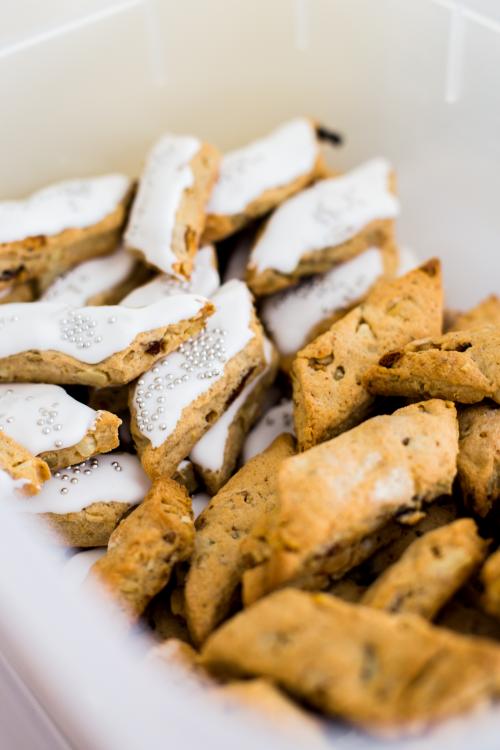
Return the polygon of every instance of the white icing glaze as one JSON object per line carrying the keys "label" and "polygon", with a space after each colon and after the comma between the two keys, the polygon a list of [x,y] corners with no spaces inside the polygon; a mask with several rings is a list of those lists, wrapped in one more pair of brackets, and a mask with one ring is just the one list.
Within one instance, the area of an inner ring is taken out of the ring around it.
{"label": "white icing glaze", "polygon": [[180,322],[191,318],[201,310],[207,300],[195,295],[181,294],[173,297],[165,298],[145,307],[131,308],[116,305],[112,306],[72,307],[58,303],[43,302],[6,304],[2,306],[0,313],[0,358],[31,350],[54,350],[72,356],[80,361],[92,364],[98,363],[115,353],[127,348],[138,334]]}
{"label": "white icing glaze", "polygon": [[222,159],[219,177],[208,203],[207,211],[212,214],[229,215],[243,212],[246,206],[267,190],[285,185],[312,170],[319,152],[318,142],[313,124],[305,118],[296,118],[282,125],[263,138],[252,142],[246,146],[226,154]]}
{"label": "white icing glaze", "polygon": [[184,191],[194,184],[194,176],[189,164],[200,148],[200,141],[193,137],[170,135],[164,136],[157,142],[149,153],[134,202],[125,236],[127,246],[141,251],[148,262],[165,272],[175,275],[172,265],[179,261],[171,248],[177,213]]}
{"label": "white icing glaze", "polygon": [[67,229],[88,227],[97,223],[113,212],[124,197],[130,186],[130,178],[120,174],[111,174],[98,177],[65,181],[47,187],[20,201],[0,201],[0,242],[4,243],[17,241],[34,236],[50,236],[58,234]]}
{"label": "white icing glaze", "polygon": [[23,487],[30,483],[25,479],[14,479],[5,469],[0,469],[0,494],[1,502],[11,499],[23,498]]}
{"label": "white icing glaze", "polygon": [[90,260],[80,264],[56,279],[47,289],[40,298],[41,301],[50,302],[56,302],[76,306],[83,306],[87,304],[90,298],[124,282],[130,275],[136,262],[132,254],[122,248],[107,256]]}
{"label": "white icing glaze", "polygon": [[399,207],[398,200],[389,190],[390,165],[384,159],[374,159],[353,170],[344,176],[322,180],[281,204],[269,219],[251,252],[249,265],[259,271],[274,269],[282,273],[290,273],[295,269],[303,255],[341,244],[351,239],[373,220],[394,218],[398,213]]}
{"label": "white icing glaze", "polygon": [[210,500],[210,496],[206,493],[197,493],[192,496],[192,507],[195,520],[208,504]]}
{"label": "white icing glaze", "polygon": [[418,258],[415,254],[410,248],[406,247],[402,247],[399,251],[399,258],[398,275],[401,276],[405,274],[419,266],[420,262]]}
{"label": "white icing glaze", "polygon": [[223,414],[195,445],[190,454],[190,459],[196,464],[206,470],[217,471],[223,467],[224,457],[230,427],[240,409],[251,395],[258,384],[268,371],[272,356],[272,346],[268,339],[264,339],[264,355],[267,366],[259,375],[246,385],[240,394]]}
{"label": "white icing glaze", "polygon": [[150,488],[150,481],[136,456],[125,453],[112,453],[97,456],[82,463],[54,473],[51,479],[45,482],[40,492],[21,505],[14,505],[15,509],[30,513],[54,513],[63,514],[80,511],[96,502],[107,502],[114,501],[136,505],[142,501]]}
{"label": "white icing glaze", "polygon": [[78,589],[84,582],[93,564],[105,554],[107,550],[105,546],[91,549],[84,550],[73,555],[69,560],[64,563],[62,571],[63,577],[67,584],[73,589]]}
{"label": "white icing glaze", "polygon": [[10,384],[0,384],[0,430],[22,445],[34,455],[51,450],[76,445],[95,424],[97,412],[68,395],[62,387],[55,385],[23,383],[14,383]]}
{"label": "white icing glaze", "polygon": [[222,285],[212,298],[217,310],[207,322],[206,330],[170,354],[141,376],[134,389],[133,400],[138,427],[156,449],[171,435],[182,416],[183,410],[201,395],[209,390],[217,380],[223,377],[225,363],[239,353],[254,336],[251,326],[252,314],[252,298],[245,284],[235,280]]}
{"label": "white icing glaze", "polygon": [[252,458],[266,449],[274,440],[277,437],[284,432],[295,434],[293,419],[293,403],[289,400],[285,400],[273,407],[265,414],[248,435],[243,448],[243,460],[245,464]]}
{"label": "white icing glaze", "polygon": [[383,264],[381,252],[376,248],[371,248],[354,258],[334,267],[325,274],[312,277],[289,289],[265,299],[261,308],[261,316],[279,351],[285,355],[297,352],[306,342],[309,333],[321,321],[350,306],[366,294],[383,272]]}
{"label": "white icing glaze", "polygon": [[214,251],[213,246],[207,244],[196,253],[192,274],[190,280],[184,280],[164,274],[159,275],[147,283],[132,291],[119,303],[129,307],[140,307],[151,303],[159,299],[181,293],[191,293],[209,297],[216,291],[220,284],[219,274],[213,263]]}

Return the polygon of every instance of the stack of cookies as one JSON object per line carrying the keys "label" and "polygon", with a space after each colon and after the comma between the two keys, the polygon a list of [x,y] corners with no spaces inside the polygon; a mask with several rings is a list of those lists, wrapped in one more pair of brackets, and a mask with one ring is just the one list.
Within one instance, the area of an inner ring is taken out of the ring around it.
{"label": "stack of cookies", "polygon": [[137,183],[119,174],[56,183],[21,201],[0,202],[0,479],[5,503],[31,524],[44,524],[53,543],[72,551],[65,574],[101,587],[131,624],[140,624],[157,640],[150,657],[168,668],[181,665],[187,676],[231,708],[253,710],[311,740],[320,738],[330,716],[378,734],[410,733],[500,698],[500,538],[495,521],[500,501],[500,300],[493,295],[465,313],[445,313],[440,261],[432,258],[419,267],[398,249],[394,224],[399,211],[394,170],[385,159],[376,158],[343,174],[326,167],[322,142],[339,140],[307,117],[297,117],[244,147],[226,154],[192,136],[165,135],[151,148]]}

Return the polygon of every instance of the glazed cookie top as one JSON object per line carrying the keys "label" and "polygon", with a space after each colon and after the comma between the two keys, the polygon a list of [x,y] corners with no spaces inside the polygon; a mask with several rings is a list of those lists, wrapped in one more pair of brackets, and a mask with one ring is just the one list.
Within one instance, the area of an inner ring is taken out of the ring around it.
{"label": "glazed cookie top", "polygon": [[128,247],[141,251],[148,262],[166,273],[176,275],[173,268],[178,259],[172,250],[172,242],[177,213],[185,190],[194,184],[194,175],[189,164],[201,147],[200,141],[194,137],[166,134],[150,150],[141,178],[137,194],[133,204],[125,238]]}
{"label": "glazed cookie top", "polygon": [[256,455],[264,451],[280,434],[285,433],[295,434],[293,419],[293,404],[291,400],[284,400],[267,411],[267,412],[248,435],[243,448],[243,462],[247,462]]}
{"label": "glazed cookie top", "polygon": [[109,255],[84,262],[57,278],[40,297],[40,301],[62,303],[75,306],[86,305],[91,298],[123,282],[129,277],[136,262],[134,256],[121,247],[120,249]]}
{"label": "glazed cookie top", "polygon": [[130,178],[117,173],[98,177],[76,180],[70,180],[54,184],[34,193],[24,200],[0,202],[0,243],[5,243],[19,241],[31,236],[50,236],[58,234],[67,229],[84,228],[94,225],[113,212],[125,196],[131,185]]}
{"label": "glazed cookie top", "polygon": [[283,186],[313,169],[319,153],[319,146],[313,122],[306,118],[296,118],[282,125],[263,138],[254,141],[246,146],[224,155],[221,164],[220,173],[207,207],[207,212],[211,214],[230,215],[243,212],[247,206],[267,190]]}
{"label": "glazed cookie top", "polygon": [[260,272],[270,268],[282,273],[291,273],[305,254],[341,244],[351,239],[373,220],[394,218],[399,212],[399,202],[389,190],[390,164],[382,159],[373,159],[343,176],[321,180],[281,204],[271,216],[251,251],[249,266]]}
{"label": "glazed cookie top", "polygon": [[62,387],[55,385],[23,383],[13,383],[11,384],[0,384],[0,430],[22,445],[34,455],[75,445],[92,429],[99,416],[97,412],[68,395]]}
{"label": "glazed cookie top", "polygon": [[213,263],[214,255],[214,249],[212,245],[207,245],[199,249],[195,257],[192,274],[189,280],[180,279],[164,274],[160,275],[129,293],[120,304],[130,307],[140,307],[151,303],[159,299],[181,293],[191,293],[209,297],[214,293],[220,284],[219,274]]}
{"label": "glazed cookie top", "polygon": [[381,251],[377,248],[373,247],[359,255],[336,266],[326,273],[309,278],[296,286],[265,299],[261,309],[262,318],[280,353],[287,355],[298,351],[306,342],[308,335],[316,325],[336,312],[350,307],[366,294],[371,287],[382,274],[384,269]]}
{"label": "glazed cookie top", "polygon": [[111,453],[97,456],[79,464],[56,472],[43,486],[41,492],[21,504],[17,503],[14,509],[32,513],[53,513],[64,514],[78,512],[97,502],[116,502],[136,505],[142,501],[150,488],[150,481],[136,456],[126,453]]}
{"label": "glazed cookie top", "polygon": [[172,297],[161,299],[147,307],[131,308],[116,305],[110,306],[70,307],[62,303],[53,302],[15,303],[2,306],[0,316],[0,359],[31,350],[49,351],[54,350],[68,355],[88,364],[95,364],[128,347],[137,335],[143,332],[161,328],[192,318],[202,310],[207,300],[198,296],[186,294],[179,294]]}
{"label": "glazed cookie top", "polygon": [[233,280],[223,285],[212,298],[216,311],[207,322],[207,326],[200,334],[181,345],[178,349],[159,361],[137,381],[133,394],[133,401],[138,429],[156,449],[172,434],[186,407],[211,388],[215,380],[223,376],[225,363],[239,353],[255,335],[251,327],[253,310],[252,300],[249,290],[243,282]]}

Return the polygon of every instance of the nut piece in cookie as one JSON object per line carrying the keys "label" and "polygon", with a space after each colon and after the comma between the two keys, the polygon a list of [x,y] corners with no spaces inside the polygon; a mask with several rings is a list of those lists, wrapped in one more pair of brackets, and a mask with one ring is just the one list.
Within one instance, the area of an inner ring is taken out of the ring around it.
{"label": "nut piece in cookie", "polygon": [[410,398],[438,397],[448,399],[467,404],[474,404],[488,397],[500,404],[500,327],[487,326],[464,331],[450,332],[444,335],[417,340],[387,353],[365,372],[364,381],[370,392],[388,396],[402,396]]}
{"label": "nut piece in cookie", "polygon": [[226,483],[233,473],[247,433],[259,417],[268,389],[275,379],[278,363],[276,351],[268,339],[264,337],[262,371],[247,384],[225,412],[195,445],[190,454],[190,458],[209,492],[214,495]]}
{"label": "nut piece in cookie", "polygon": [[209,637],[202,651],[202,664],[214,671],[238,675],[256,675],[272,679],[289,692],[305,700],[324,713],[344,719],[377,734],[393,735],[420,731],[440,720],[488,703],[500,693],[500,648],[486,639],[466,637],[436,627],[413,615],[395,615],[342,601],[330,595],[304,592],[288,589],[273,594],[237,615]]}
{"label": "nut piece in cookie", "polygon": [[0,324],[0,382],[35,382],[88,385],[97,387],[116,386],[128,383],[201,329],[207,316],[213,312],[213,305],[204,298],[188,294],[180,294],[140,308],[130,308],[118,305],[70,308],[64,303],[36,302],[29,304],[12,304],[3,306]]}
{"label": "nut piece in cookie", "polygon": [[383,247],[394,242],[394,219],[399,211],[399,205],[394,193],[394,176],[388,163],[380,158],[364,164],[345,175],[321,180],[281,204],[270,217],[258,235],[250,254],[246,281],[257,296],[272,294],[297,283],[302,277],[325,272],[337,263],[348,259],[371,247]]}
{"label": "nut piece in cookie", "polygon": [[489,403],[484,405],[465,407],[459,411],[459,425],[460,431],[459,452],[457,464],[459,481],[464,498],[467,504],[474,512],[484,518],[500,499],[500,408]]}
{"label": "nut piece in cookie", "polygon": [[406,550],[400,559],[386,570],[366,591],[360,602],[365,605],[390,612],[417,614],[427,619],[432,619],[443,606],[468,579],[484,558],[488,545],[478,534],[475,522],[470,518],[458,520],[429,532],[413,542]]}
{"label": "nut piece in cookie", "polygon": [[122,521],[110,537],[107,553],[91,567],[91,576],[114,598],[119,609],[132,620],[137,620],[148,604],[168,583],[174,565],[190,558],[193,550],[195,532],[190,500],[185,488],[167,477],[156,480],[141,505]]}
{"label": "nut piece in cookie", "polygon": [[439,261],[432,260],[402,277],[379,285],[367,300],[331,326],[331,328],[299,352],[292,366],[292,372],[295,425],[300,448],[305,449],[337,435],[358,423],[366,416],[374,401],[362,382],[363,375],[386,352],[417,337],[441,333],[443,294]]}
{"label": "nut piece in cookie", "polygon": [[50,479],[50,469],[45,461],[32,455],[23,445],[18,443],[2,430],[0,434],[0,487],[2,499],[35,494],[39,492],[44,482]]}
{"label": "nut piece in cookie", "polygon": [[263,453],[255,457],[236,473],[222,489],[215,495],[196,521],[196,534],[194,551],[186,582],[185,595],[187,621],[192,638],[197,643],[202,642],[230,611],[232,600],[246,567],[246,562],[242,544],[259,522],[275,509],[277,501],[276,494],[276,480],[278,471],[283,461],[294,454],[294,441],[290,435],[282,435]]}
{"label": "nut piece in cookie", "polygon": [[128,177],[118,174],[61,182],[45,188],[20,201],[0,201],[0,289],[7,288],[14,282],[18,284],[34,278],[40,279],[45,287],[56,277],[78,263],[110,252],[117,246],[122,228],[125,222],[132,191],[131,183]]}
{"label": "nut piece in cookie", "polygon": [[243,282],[233,281],[223,285],[212,298],[216,310],[202,333],[185,343],[142,375],[131,389],[130,397],[131,425],[132,434],[144,468],[150,476],[172,475],[180,461],[187,457],[198,441],[232,403],[251,380],[257,376],[263,364],[263,334],[254,312],[251,295]]}
{"label": "nut piece in cookie", "polygon": [[500,328],[500,298],[495,295],[490,295],[477,305],[466,312],[458,315],[449,330],[454,331],[467,330],[473,328],[479,328],[485,325],[494,325]]}
{"label": "nut piece in cookie", "polygon": [[352,566],[360,561],[355,552],[374,533],[395,517],[410,517],[424,505],[442,495],[450,493],[456,470],[456,459],[458,448],[458,427],[455,407],[452,403],[435,400],[405,407],[389,415],[375,417],[334,439],[284,461],[278,472],[278,510],[270,517],[266,537],[269,558],[247,574],[253,585],[253,599],[282,586],[316,589],[327,587],[330,577],[339,577],[347,571],[349,559]]}
{"label": "nut piece in cookie", "polygon": [[218,173],[219,153],[214,147],[193,137],[165,134],[153,147],[148,155],[131,211],[128,225],[125,234],[125,242],[127,247],[138,252],[146,263],[165,273],[176,276],[190,277],[205,221],[206,204]]}
{"label": "nut piece in cookie", "polygon": [[203,237],[206,241],[219,241],[239,230],[252,220],[270,212],[277,205],[312,182],[325,172],[315,125],[309,118],[301,117],[286,122],[266,136],[236,150],[223,155],[220,166],[220,174],[212,192],[207,208],[207,219]]}

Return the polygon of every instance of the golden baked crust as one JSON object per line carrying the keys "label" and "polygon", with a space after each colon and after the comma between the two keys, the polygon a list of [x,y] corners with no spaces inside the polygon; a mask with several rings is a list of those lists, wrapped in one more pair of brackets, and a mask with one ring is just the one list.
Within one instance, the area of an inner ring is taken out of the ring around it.
{"label": "golden baked crust", "polygon": [[131,504],[118,501],[97,501],[90,504],[82,510],[68,513],[39,513],[34,516],[35,522],[42,521],[53,534],[52,543],[59,546],[88,548],[106,546],[112,533],[120,522],[132,508]]}
{"label": "golden baked crust", "polygon": [[0,296],[0,305],[19,302],[29,302],[33,301],[36,295],[35,296],[34,283],[31,281],[13,285],[9,292]]}
{"label": "golden baked crust", "polygon": [[460,430],[459,451],[457,466],[461,489],[466,503],[474,512],[483,517],[487,515],[500,498],[500,408],[490,404],[466,407],[459,411],[459,426]]}
{"label": "golden baked crust", "polygon": [[480,327],[491,324],[500,327],[500,298],[495,295],[490,295],[477,305],[466,312],[456,316],[448,330],[452,331],[456,331]]}
{"label": "golden baked crust", "polygon": [[41,458],[33,456],[26,448],[9,437],[2,431],[0,431],[0,469],[8,473],[12,479],[25,481],[22,487],[23,494],[33,495],[39,492],[43,483],[49,479],[51,475],[49,467],[45,461]]}
{"label": "golden baked crust", "polygon": [[482,604],[486,612],[500,620],[500,550],[498,550],[487,559],[480,573],[480,579],[484,589]]}
{"label": "golden baked crust", "polygon": [[122,420],[114,414],[106,411],[98,411],[93,425],[79,443],[65,448],[39,453],[40,457],[47,463],[51,470],[68,467],[81,462],[94,455],[109,452],[118,447],[120,442],[118,432]]}
{"label": "golden baked crust", "polygon": [[403,344],[418,336],[439,334],[442,326],[442,285],[439,261],[432,260],[402,277],[379,285],[365,301],[333,325],[330,329],[299,352],[292,366],[292,373],[295,427],[300,448],[304,450],[332,437],[357,424],[366,416],[374,401],[362,382],[363,374],[386,352],[395,347],[398,341]]}

